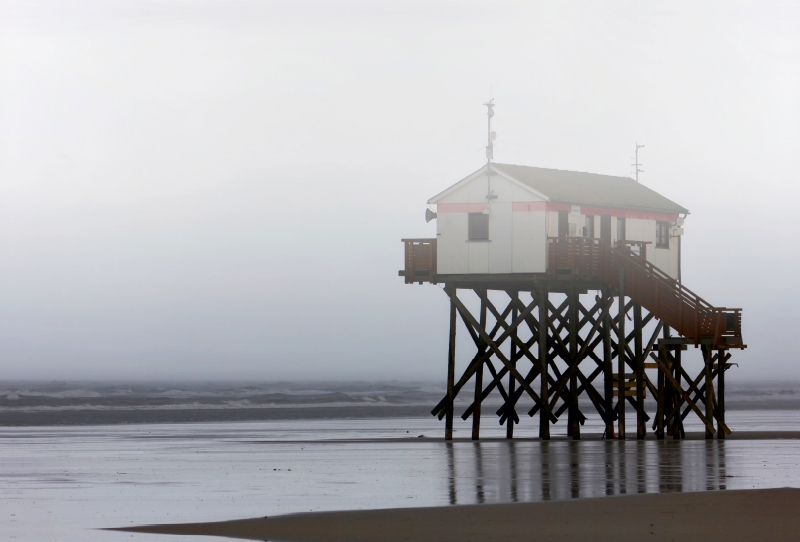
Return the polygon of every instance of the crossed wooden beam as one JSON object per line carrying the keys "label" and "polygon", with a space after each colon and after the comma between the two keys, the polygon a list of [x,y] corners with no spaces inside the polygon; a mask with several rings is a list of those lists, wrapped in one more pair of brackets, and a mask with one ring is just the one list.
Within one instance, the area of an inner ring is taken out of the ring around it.
{"label": "crossed wooden beam", "polygon": [[[477,319],[458,297],[456,288],[444,287],[451,302],[451,318],[459,315],[476,348],[476,352],[461,376],[454,383],[452,371],[449,377],[453,389],[430,412],[441,419],[452,412],[454,398],[475,376],[476,384],[475,397],[460,417],[465,420],[479,412],[481,403],[496,389],[504,401],[496,413],[500,424],[517,424],[520,419],[515,407],[524,394],[534,402],[528,416],[541,415],[543,424],[557,422],[563,413],[569,409],[571,423],[583,424],[587,418],[580,409],[577,398],[584,393],[608,428],[620,417],[625,404],[630,403],[637,415],[638,432],[643,436],[644,424],[651,418],[644,410],[644,389],[648,389],[661,406],[652,427],[663,438],[664,422],[682,421],[693,411],[708,429],[707,435],[715,432],[713,418],[726,434],[731,434],[721,415],[711,382],[726,368],[730,354],[712,354],[711,349],[704,349],[704,359],[710,369],[692,379],[681,365],[670,363],[670,355],[666,349],[655,355],[654,348],[658,337],[667,331],[662,321],[658,321],[647,340],[641,336],[643,329],[656,317],[651,313],[644,314],[632,301],[621,304],[621,311],[612,317],[609,312],[614,302],[614,294],[606,290],[595,298],[594,306],[584,306],[573,291],[558,307],[551,303],[546,291],[533,290],[531,303],[524,303],[516,290],[504,290],[510,301],[500,310],[489,298],[486,289],[472,288],[481,301],[481,315]],[[663,376],[656,387],[644,371],[646,360],[653,359]],[[624,322],[632,309],[636,309],[634,330],[624,334]],[[610,397],[615,366],[621,371],[616,386],[619,392],[616,402]],[[626,395],[624,382],[636,380],[637,397]],[[604,393],[600,393],[594,383],[602,374],[604,378]],[[491,377],[486,383],[475,373],[488,369]],[[533,382],[545,376],[540,394],[533,388]],[[523,374],[517,364],[525,359],[531,366]],[[530,338],[522,340],[520,331],[524,325],[530,333]],[[705,403],[707,412],[711,404],[710,417],[697,406]],[[487,312],[495,320],[492,326],[487,325]],[[511,344],[507,354],[502,348],[507,341]],[[708,387],[702,381],[710,375]],[[592,361],[590,369],[581,364]],[[540,310],[538,316],[533,312],[538,306]],[[665,405],[667,395],[673,399]],[[507,386],[502,381],[509,376]],[[677,379],[685,380],[683,387]]]}
{"label": "crossed wooden beam", "polygon": [[[502,312],[489,300],[485,291],[475,290],[483,304],[496,320],[493,327],[488,333],[458,297],[455,289],[445,289],[475,344],[477,352],[453,388],[454,398],[485,363],[492,377],[480,394],[481,402],[496,388],[505,402],[497,412],[501,423],[518,422],[519,418],[513,407],[525,392],[534,401],[534,407],[528,413],[531,417],[541,410],[552,423],[557,423],[559,415],[572,406],[581,425],[586,419],[566,387],[573,375],[580,380],[579,394],[585,391],[603,419],[612,414],[605,412],[601,395],[591,383],[602,371],[602,360],[594,356],[599,368],[587,377],[578,366],[604,338],[595,337],[611,304],[610,298],[589,310],[583,309],[583,319],[577,325],[578,331],[590,323],[592,327],[587,337],[578,339],[579,351],[571,352],[562,334],[569,327],[564,313],[570,300],[566,300],[557,308],[547,301],[549,338],[546,359],[541,360],[530,351],[538,342],[540,322],[531,314],[540,302],[534,292],[532,302],[526,306],[514,291],[507,291],[510,301]],[[531,383],[543,373],[543,363],[547,365],[548,401],[544,402],[538,393],[531,387]],[[448,396],[445,396],[430,412],[441,419],[447,414]],[[509,373],[518,387],[511,393],[503,386],[502,379]],[[531,368],[524,377],[515,366],[523,358],[531,362]],[[517,330],[524,322],[532,334],[526,342],[520,339]],[[509,339],[516,347],[516,353],[508,357],[500,348]],[[474,400],[460,417],[465,420],[474,414],[477,405]],[[568,369],[562,374],[556,363],[557,357],[567,362]],[[498,371],[492,362],[493,355],[503,366]],[[509,324],[508,317],[515,309],[519,313]],[[558,410],[554,412],[559,400],[563,403]],[[598,312],[602,313],[600,317],[594,317]]]}

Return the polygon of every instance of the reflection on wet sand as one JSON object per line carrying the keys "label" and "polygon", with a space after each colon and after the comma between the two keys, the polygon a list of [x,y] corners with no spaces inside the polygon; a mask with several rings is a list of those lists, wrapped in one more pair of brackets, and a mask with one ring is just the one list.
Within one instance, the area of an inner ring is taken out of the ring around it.
{"label": "reflection on wet sand", "polygon": [[642,493],[726,490],[725,444],[723,440],[688,442],[666,441],[576,441],[448,443],[446,449],[449,474],[450,504],[547,501]]}

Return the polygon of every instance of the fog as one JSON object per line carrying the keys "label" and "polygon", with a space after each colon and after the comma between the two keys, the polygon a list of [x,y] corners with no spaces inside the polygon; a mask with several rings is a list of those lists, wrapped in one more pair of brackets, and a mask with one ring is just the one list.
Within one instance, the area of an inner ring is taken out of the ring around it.
{"label": "fog", "polygon": [[641,182],[690,209],[683,245],[683,283],[715,305],[744,308],[743,333],[749,348],[732,359],[740,364],[729,379],[800,379],[795,333],[799,328],[797,215],[800,131],[800,8],[796,2],[434,2],[182,1],[0,1],[0,379],[445,379],[448,302],[437,286],[406,286],[396,272],[403,266],[402,237],[432,237],[436,224],[423,221],[426,200],[484,164],[485,100],[494,97],[497,162],[629,176],[635,142],[643,143]]}

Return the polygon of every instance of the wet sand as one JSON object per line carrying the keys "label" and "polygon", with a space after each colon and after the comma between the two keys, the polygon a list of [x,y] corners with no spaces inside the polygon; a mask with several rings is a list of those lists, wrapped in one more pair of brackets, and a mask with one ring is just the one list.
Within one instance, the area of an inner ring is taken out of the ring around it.
{"label": "wet sand", "polygon": [[141,410],[133,409],[111,410],[92,410],[18,411],[0,411],[0,427],[53,426],[69,425],[80,426],[131,424],[214,423],[285,420],[315,420],[372,419],[414,417],[423,418],[430,417],[430,407],[426,405],[400,405],[305,407],[256,408],[238,409],[234,408],[216,409],[201,408],[162,410]]}
{"label": "wet sand", "polygon": [[[469,431],[458,431],[452,444],[441,440],[441,424],[433,418],[328,420],[294,420],[263,422],[0,428],[0,534],[18,541],[104,542],[119,539],[159,542],[214,540],[207,537],[158,534],[111,533],[97,529],[140,525],[215,522],[241,518],[279,517],[297,513],[569,501],[643,494],[769,489],[800,486],[800,447],[795,439],[800,412],[739,412],[732,422],[735,437],[765,428],[748,440],[621,441],[586,439],[576,442],[559,436],[547,443],[527,438],[505,440],[504,427],[486,425],[486,438],[477,443],[468,440]],[[536,433],[532,428],[520,428],[520,437]]]}
{"label": "wet sand", "polygon": [[782,488],[776,489],[650,494],[551,502],[310,513],[223,522],[148,526],[118,529],[130,532],[184,535],[206,535],[259,540],[280,540],[290,542],[388,542],[412,541],[425,542],[457,540],[502,542],[567,540],[575,542],[605,540],[697,541],[724,540],[731,542],[760,540],[781,541],[797,540],[800,532],[800,489]]}

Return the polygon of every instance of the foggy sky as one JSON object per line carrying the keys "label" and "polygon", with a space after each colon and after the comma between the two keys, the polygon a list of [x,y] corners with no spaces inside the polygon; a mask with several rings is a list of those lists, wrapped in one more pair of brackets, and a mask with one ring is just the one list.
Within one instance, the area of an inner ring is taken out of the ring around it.
{"label": "foggy sky", "polygon": [[644,143],[642,182],[691,210],[683,243],[683,283],[715,305],[744,308],[745,353],[734,355],[740,366],[729,378],[800,378],[798,268],[798,158],[800,146],[800,8],[793,2],[477,2],[129,1],[0,1],[0,378],[137,378],[268,379],[291,378],[445,378],[448,303],[436,286],[405,286],[396,273],[403,265],[401,237],[432,237],[436,228],[422,219],[427,199],[484,164],[486,98],[496,98],[497,162],[628,176],[635,142]]}

